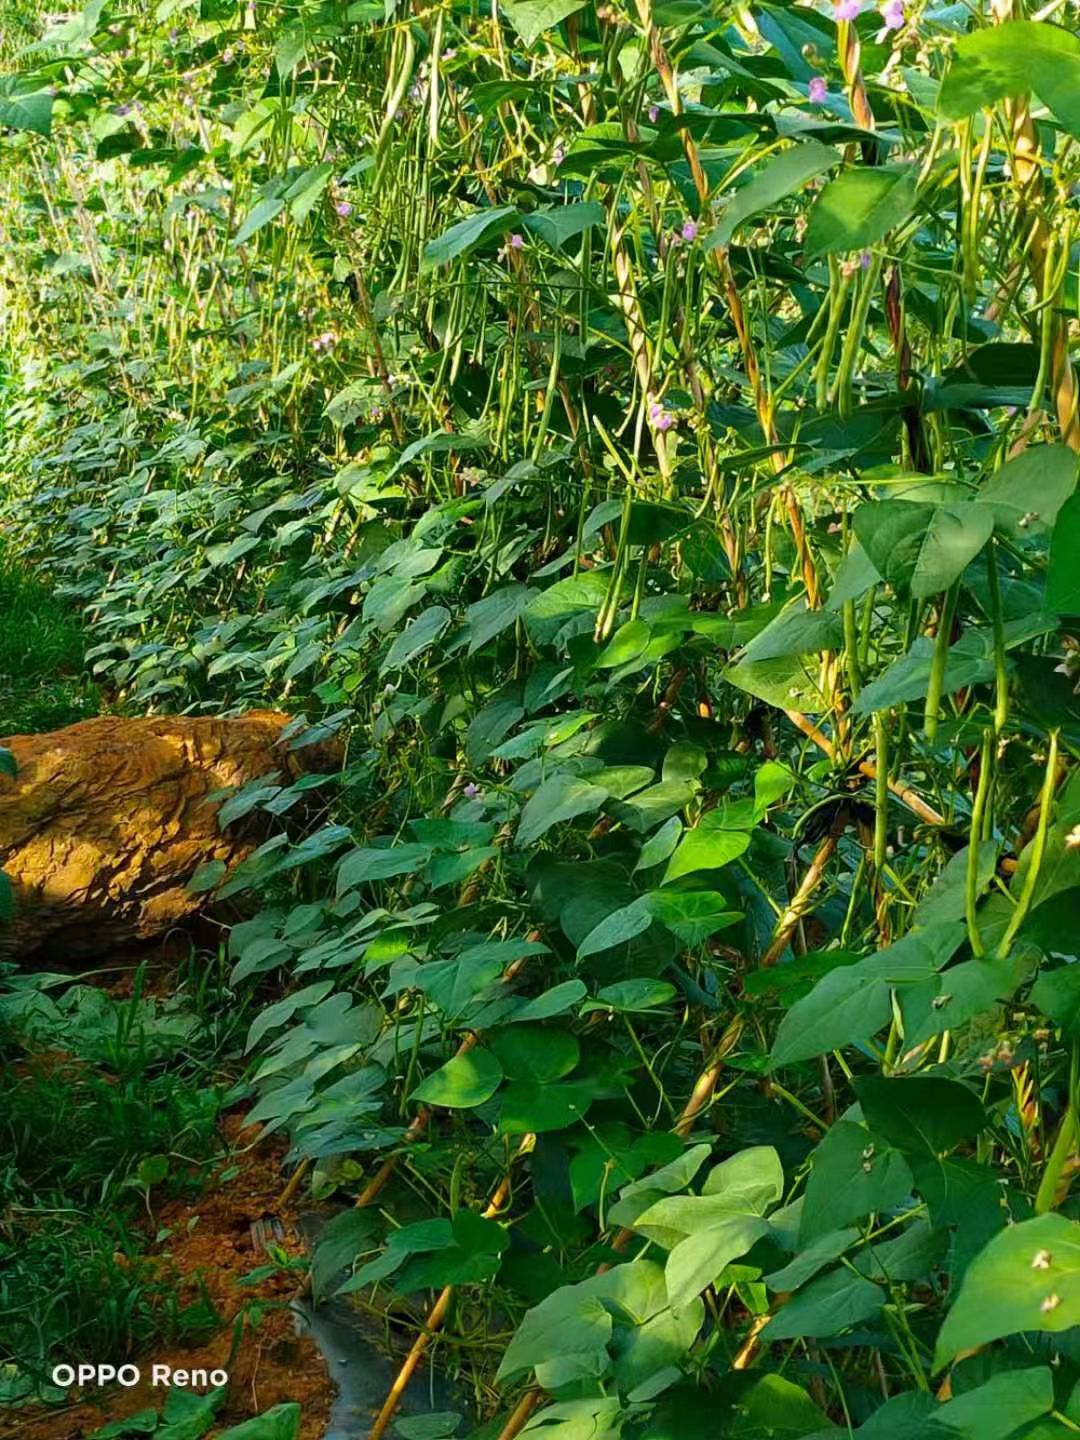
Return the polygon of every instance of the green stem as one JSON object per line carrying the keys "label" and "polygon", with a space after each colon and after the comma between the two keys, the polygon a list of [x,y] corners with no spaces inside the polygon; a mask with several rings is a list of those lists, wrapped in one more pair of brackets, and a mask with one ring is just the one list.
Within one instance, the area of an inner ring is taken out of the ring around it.
{"label": "green stem", "polygon": [[983,820],[989,793],[993,762],[994,734],[988,730],[984,733],[980,754],[980,766],[975,799],[973,805],[968,851],[965,892],[965,912],[968,936],[972,953],[977,957],[985,955],[985,951],[976,921],[976,908],[978,896],[978,879]]}
{"label": "green stem", "polygon": [[991,615],[993,630],[995,682],[994,730],[997,736],[1002,735],[1008,716],[1008,676],[1004,635],[1004,624],[996,550],[996,541],[992,539],[987,551],[987,564]]}
{"label": "green stem", "polygon": [[1063,1172],[1078,1138],[1077,1116],[1074,1104],[1070,1103],[1062,1119],[1034,1201],[1034,1208],[1037,1215],[1045,1214],[1054,1209]]}
{"label": "green stem", "polygon": [[948,591],[944,592],[939,612],[938,626],[924,712],[924,732],[929,743],[933,744],[936,738],[941,700],[943,691],[950,633],[958,594],[958,584],[954,584]]}
{"label": "green stem", "polygon": [[1050,811],[1055,787],[1058,749],[1058,731],[1051,732],[1048,756],[1040,800],[1040,810],[1036,832],[1030,847],[1031,860],[1028,865],[1020,897],[998,949],[998,958],[1004,958],[1009,952],[1017,934],[1031,907],[1045,851]]}
{"label": "green stem", "polygon": [[889,791],[888,786],[888,740],[885,722],[885,712],[877,712],[874,716],[875,756],[875,813],[874,836],[874,868],[878,877],[882,874],[887,856],[887,812]]}

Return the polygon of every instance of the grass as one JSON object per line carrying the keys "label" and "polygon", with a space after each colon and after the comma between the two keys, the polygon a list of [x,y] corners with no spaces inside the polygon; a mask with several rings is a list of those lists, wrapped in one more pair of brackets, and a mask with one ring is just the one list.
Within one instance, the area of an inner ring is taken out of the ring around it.
{"label": "grass", "polygon": [[70,609],[15,556],[0,543],[0,734],[44,733],[98,713],[101,701],[100,689],[84,675],[84,635]]}
{"label": "grass", "polygon": [[10,977],[0,992],[0,1263],[0,1378],[0,1400],[41,1392],[53,1365],[68,1360],[119,1362],[164,1342],[193,1341],[217,1328],[219,1318],[206,1298],[182,1307],[170,1278],[146,1254],[155,1239],[153,1212],[166,1197],[198,1194],[222,1149],[216,1125],[227,1094],[217,1066],[223,1031],[210,1006],[201,1013],[190,995],[162,1003],[141,997],[141,971],[132,997],[120,1000],[89,984],[57,987],[58,977]]}

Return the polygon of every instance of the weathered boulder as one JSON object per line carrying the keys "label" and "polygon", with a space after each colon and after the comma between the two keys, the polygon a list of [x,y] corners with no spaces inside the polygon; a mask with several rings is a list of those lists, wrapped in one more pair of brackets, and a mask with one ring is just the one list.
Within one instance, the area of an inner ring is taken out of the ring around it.
{"label": "weathered boulder", "polygon": [[200,863],[219,860],[231,865],[248,854],[260,838],[251,825],[219,829],[210,793],[276,771],[285,776],[335,768],[334,755],[318,745],[292,753],[280,740],[289,715],[256,710],[235,718],[183,717],[126,718],[105,715],[48,734],[11,736],[0,740],[13,753],[18,769],[14,778],[0,774],[0,865],[12,883],[15,904],[12,925],[0,927],[0,949],[25,954],[46,945],[58,958],[99,953],[108,946],[151,938],[191,916],[203,901],[185,888]]}

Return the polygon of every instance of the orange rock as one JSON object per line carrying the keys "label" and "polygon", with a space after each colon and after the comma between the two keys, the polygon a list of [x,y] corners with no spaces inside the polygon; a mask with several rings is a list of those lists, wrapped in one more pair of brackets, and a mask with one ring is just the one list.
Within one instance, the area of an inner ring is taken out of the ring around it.
{"label": "orange rock", "polygon": [[235,718],[185,717],[97,717],[48,734],[0,738],[16,758],[17,776],[0,775],[0,865],[13,883],[15,912],[12,925],[0,931],[0,942],[8,951],[29,952],[48,941],[74,954],[98,952],[112,944],[151,938],[190,916],[205,900],[185,889],[199,864],[217,859],[231,865],[255,848],[257,821],[220,831],[209,793],[278,771],[286,784],[303,770],[334,768],[327,746],[289,752],[280,742],[280,732],[292,717],[274,712],[255,711]]}

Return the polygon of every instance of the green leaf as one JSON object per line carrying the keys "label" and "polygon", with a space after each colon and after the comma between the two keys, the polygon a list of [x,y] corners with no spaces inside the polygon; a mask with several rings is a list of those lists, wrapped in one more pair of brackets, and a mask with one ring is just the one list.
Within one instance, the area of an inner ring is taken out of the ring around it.
{"label": "green leaf", "polygon": [[0,775],[6,775],[12,778],[16,778],[18,774],[18,766],[13,752],[8,747],[0,746]]}
{"label": "green leaf", "polygon": [[958,39],[952,63],[941,86],[938,103],[941,114],[955,121],[992,106],[997,100],[1034,91],[1074,137],[1080,138],[1080,37],[1046,21],[1015,20],[974,30]]}
{"label": "green leaf", "polygon": [[732,910],[726,895],[713,891],[660,890],[651,891],[647,898],[649,910],[654,918],[668,928],[688,947],[695,946],[717,932],[740,922],[744,917],[741,911]]}
{"label": "green leaf", "polygon": [[894,1238],[862,1249],[854,1258],[854,1263],[859,1272],[874,1280],[895,1283],[927,1279],[935,1265],[940,1261],[950,1242],[950,1233],[933,1225],[928,1220],[917,1220]]}
{"label": "green leaf", "polygon": [[559,775],[543,783],[523,807],[515,842],[520,847],[532,844],[556,824],[571,820],[580,815],[598,810],[608,797],[607,789],[569,775]]}
{"label": "green leaf", "polygon": [[946,1030],[955,1030],[970,1020],[991,1010],[997,1002],[1009,999],[1028,977],[1031,967],[1031,956],[1026,950],[1018,948],[1006,959],[985,956],[954,966],[942,973],[904,987],[899,996],[906,1044],[914,1046]]}
{"label": "green leaf", "polygon": [[322,980],[300,989],[265,1008],[258,1013],[250,1025],[245,1046],[245,1053],[249,1053],[267,1032],[290,1021],[298,1011],[314,1006],[327,997],[334,987],[332,980]]}
{"label": "green leaf", "polygon": [[891,1012],[888,985],[881,979],[868,978],[860,964],[832,970],[822,978],[809,994],[795,1003],[782,1019],[772,1048],[771,1067],[775,1068],[810,1058],[847,1045],[865,1044],[889,1022]]}
{"label": "green leaf", "polygon": [[587,934],[578,946],[577,957],[579,961],[624,943],[647,930],[653,922],[653,915],[649,896],[645,894],[626,906],[611,912]]}
{"label": "green leaf", "polygon": [[746,661],[755,662],[778,659],[782,657],[838,648],[842,643],[842,625],[840,615],[824,609],[808,610],[803,600],[783,611],[764,628],[746,647],[743,657]]}
{"label": "green leaf", "polygon": [[884,1306],[886,1297],[880,1287],[846,1269],[839,1269],[817,1278],[791,1298],[768,1323],[760,1335],[764,1343],[786,1339],[822,1338],[838,1334],[876,1315]]}
{"label": "green leaf", "polygon": [[435,1412],[396,1419],[394,1429],[405,1440],[448,1440],[459,1428],[462,1416],[456,1412]]}
{"label": "green leaf", "polygon": [[970,1264],[939,1335],[933,1367],[939,1370],[961,1351],[972,1350],[1000,1338],[1022,1332],[1060,1333],[1080,1323],[1080,1224],[1057,1214],[1048,1214],[1010,1226],[994,1236]]}
{"label": "green leaf", "polygon": [[535,1369],[538,1385],[550,1389],[581,1381],[594,1382],[611,1367],[606,1347],[613,1333],[613,1320],[599,1297],[581,1292],[581,1285],[561,1288],[527,1312],[504,1353],[495,1380],[506,1380]]}
{"label": "green leaf", "polygon": [[747,1215],[731,1215],[679,1242],[670,1252],[665,1269],[665,1280],[669,1301],[674,1311],[678,1312],[705,1289],[713,1284],[732,1261],[746,1253],[769,1229],[768,1222],[759,1216]]}
{"label": "green leaf", "polygon": [[963,1083],[934,1076],[919,1076],[892,1079],[871,1075],[856,1082],[856,1091],[867,1122],[874,1131],[906,1153],[921,1156],[935,1156],[953,1148],[963,1140],[972,1139],[987,1125],[988,1120],[979,1097]]}
{"label": "green leaf", "polygon": [[221,1433],[217,1440],[296,1440],[300,1432],[301,1408],[299,1404],[289,1402],[277,1405],[265,1412]]}
{"label": "green leaf", "polygon": [[455,1056],[421,1083],[412,1093],[410,1099],[430,1105],[447,1108],[468,1109],[482,1104],[494,1094],[503,1077],[503,1070],[496,1056],[481,1047],[475,1047],[464,1054]]}
{"label": "green leaf", "polygon": [[474,999],[495,984],[509,962],[496,954],[473,954],[463,953],[449,960],[431,962],[420,967],[414,977],[414,983],[449,1020],[459,1019],[467,1010]]}
{"label": "green leaf", "polygon": [[839,162],[838,153],[811,139],[774,155],[740,188],[725,209],[721,221],[704,242],[706,249],[727,246],[739,225],[756,214],[773,209],[780,200],[802,189],[807,183]]}
{"label": "green leaf", "polygon": [[1053,1373],[1047,1366],[1027,1369],[1003,1371],[991,1376],[985,1383],[954,1397],[938,1410],[935,1418],[951,1432],[965,1440],[1004,1440],[1054,1407]]}
{"label": "green leaf", "polygon": [[[868,714],[926,696],[936,646],[931,636],[919,635],[908,651],[861,691],[852,710],[857,714]],[[988,682],[994,675],[994,634],[991,625],[968,629],[956,643],[947,648],[941,693],[949,695],[960,689]],[[1006,651],[1054,628],[1052,617],[1036,613],[1024,619],[1010,622],[1003,628]]]}
{"label": "green leaf", "polygon": [[[929,925],[961,920],[965,918],[967,874],[971,847],[965,846],[950,858],[943,871],[935,880],[916,908],[913,918],[915,925]],[[976,880],[976,894],[982,894],[990,883],[995,872],[998,854],[998,845],[994,840],[980,841]]]}
{"label": "green leaf", "polygon": [[606,597],[608,580],[606,574],[593,570],[557,582],[530,600],[525,612],[525,621],[531,637],[538,646],[551,644],[565,625],[583,615],[596,613]]}
{"label": "green leaf", "polygon": [[275,48],[275,68],[280,79],[286,80],[304,57],[307,43],[307,32],[302,22],[286,25],[282,32]]}
{"label": "green leaf", "polygon": [[217,1388],[204,1394],[197,1394],[172,1386],[167,1397],[163,1415],[163,1424],[155,1433],[155,1440],[200,1440],[213,1423],[214,1415],[225,1397],[225,1388]]}
{"label": "green leaf", "polygon": [[[1073,1038],[1080,1038],[1080,963],[1073,963],[1054,970],[1044,971],[1033,986],[1030,995],[1030,1001],[1044,1015],[1062,1029],[1063,1033]],[[1074,915],[1078,897],[1074,891],[1069,901]]]}
{"label": "green leaf", "polygon": [[[577,237],[587,229],[598,226],[602,227],[606,222],[606,213],[599,201],[591,200],[563,205],[543,207],[526,215],[523,221],[524,227],[539,237],[554,249],[560,249],[570,240]],[[520,6],[508,6],[508,14],[514,9],[524,8]]]}
{"label": "green leaf", "polygon": [[333,167],[327,161],[305,170],[289,187],[284,193],[284,197],[289,206],[291,216],[298,224],[306,218],[320,198],[329,182]]}
{"label": "green leaf", "polygon": [[499,1127],[502,1134],[542,1133],[563,1129],[576,1123],[586,1114],[594,1098],[592,1087],[586,1082],[551,1083],[534,1080],[512,1081],[503,1093]]}
{"label": "green leaf", "polygon": [[0,77],[0,130],[9,129],[48,136],[51,131],[53,96],[34,76],[6,75]]}
{"label": "green leaf", "polygon": [[441,606],[431,606],[419,613],[395,639],[381,668],[381,672],[403,667],[411,662],[437,641],[451,621],[450,611]]}
{"label": "green leaf", "polygon": [[345,856],[338,867],[336,893],[339,897],[360,884],[389,878],[422,869],[431,858],[432,852],[429,846],[405,843],[381,848],[362,848],[354,850]]}
{"label": "green leaf", "polygon": [[772,706],[802,713],[815,713],[827,709],[828,705],[819,687],[820,666],[816,660],[809,661],[799,656],[785,656],[770,660],[756,661],[742,660],[723,669],[723,679]]}
{"label": "green leaf", "polygon": [[243,244],[279,215],[285,207],[285,201],[281,196],[265,197],[256,203],[241,224],[233,243],[237,245]]}
{"label": "green leaf", "polygon": [[858,541],[853,539],[847,553],[835,572],[833,585],[825,609],[840,612],[845,601],[860,599],[874,585],[880,582],[883,578]]}
{"label": "green leaf", "polygon": [[574,978],[556,986],[530,1001],[507,1017],[509,1021],[516,1023],[541,1021],[566,1012],[587,995],[587,988],[583,982]]}
{"label": "green leaf", "polygon": [[[488,448],[490,442],[484,433],[453,433],[438,429],[412,442],[404,448],[387,475],[387,482],[415,460],[425,455],[475,451]],[[424,560],[427,568],[439,552],[420,551],[414,556],[418,560]],[[389,578],[389,584],[400,586],[400,570]],[[414,569],[413,574],[420,573]]]}
{"label": "green leaf", "polygon": [[704,1182],[702,1193],[707,1196],[720,1195],[741,1213],[763,1215],[783,1197],[784,1175],[779,1155],[773,1146],[759,1144],[738,1152],[713,1168]]}
{"label": "green leaf", "polygon": [[498,590],[469,606],[466,611],[466,622],[469,639],[468,654],[472,655],[518,620],[533,593],[525,585],[511,585]]}
{"label": "green leaf", "polygon": [[978,503],[990,505],[994,509],[996,528],[1015,539],[1041,535],[1052,529],[1060,509],[1077,488],[1077,455],[1066,446],[1058,444],[1030,446],[998,469],[977,494]]}
{"label": "green leaf", "polygon": [[645,1013],[669,1002],[677,992],[675,987],[664,981],[646,978],[635,978],[617,982],[602,988],[598,993],[596,1000],[587,1002],[582,1008],[583,1015],[601,1011],[614,1011],[618,1013]]}
{"label": "green leaf", "polygon": [[746,851],[750,843],[750,834],[744,830],[723,828],[721,812],[706,812],[696,827],[686,832],[668,864],[663,879],[664,886],[681,876],[707,869],[718,869],[736,859]]}
{"label": "green leaf", "polygon": [[1063,505],[1058,515],[1051,538],[1049,567],[1047,579],[1047,608],[1058,615],[1080,615],[1080,494],[1073,494]]}
{"label": "green leaf", "polygon": [[673,852],[683,831],[683,822],[677,815],[673,815],[643,844],[635,868],[635,872],[652,868],[668,859]]}
{"label": "green leaf", "polygon": [[489,1043],[502,1065],[505,1075],[511,1079],[525,1079],[544,1083],[561,1079],[575,1068],[581,1054],[576,1036],[566,1030],[520,1025],[511,1030],[501,1030],[491,1037]]}
{"label": "green leaf", "polygon": [[89,1436],[89,1440],[114,1440],[135,1435],[149,1435],[156,1429],[159,1416],[156,1407],[139,1411],[121,1420],[110,1423],[95,1431]]}
{"label": "green leaf", "polygon": [[840,1120],[831,1127],[813,1154],[813,1166],[806,1190],[799,1235],[800,1243],[804,1244],[845,1224],[899,1204],[911,1191],[913,1183],[912,1173],[903,1156],[872,1131],[850,1121]]}
{"label": "green leaf", "polygon": [[903,500],[886,500],[866,503],[857,509],[852,522],[859,540],[877,569],[892,586],[909,591],[914,598],[923,598],[947,589],[989,540],[995,520],[992,508],[971,501],[942,506]]}
{"label": "green leaf", "polygon": [[872,168],[861,167],[849,169],[825,186],[811,209],[806,233],[805,252],[808,258],[871,247],[907,218],[914,210],[916,191],[916,170],[913,165]]}
{"label": "green leaf", "polygon": [[618,629],[596,659],[597,668],[615,668],[631,663],[644,653],[652,637],[651,627],[644,620],[636,619],[627,622]]}
{"label": "green leaf", "polygon": [[424,1289],[438,1289],[450,1285],[490,1283],[498,1272],[501,1255],[509,1243],[509,1236],[499,1223],[468,1210],[458,1210],[453,1217],[450,1243],[413,1256],[397,1273],[394,1288],[396,1293],[405,1294]]}
{"label": "green leaf", "polygon": [[[671,1251],[685,1238],[713,1228],[732,1216],[747,1217],[748,1207],[744,1196],[737,1190],[727,1193],[721,1192],[698,1195],[668,1195],[653,1199],[632,1221],[633,1228]],[[762,1235],[769,1229],[761,1215],[750,1215],[763,1221]],[[637,1188],[648,1184],[647,1180],[637,1181]],[[627,1187],[632,1192],[636,1187]]]}
{"label": "green leaf", "polygon": [[526,47],[531,47],[543,32],[555,26],[584,7],[586,0],[505,0],[504,11]]}
{"label": "green leaf", "polygon": [[502,206],[479,211],[454,225],[426,245],[420,269],[427,270],[448,264],[469,254],[483,243],[498,238],[507,232],[520,216],[518,210],[512,206]]}
{"label": "green leaf", "polygon": [[426,878],[433,891],[450,885],[459,884],[476,871],[487,862],[496,858],[500,852],[497,846],[485,846],[458,853],[438,855],[432,860],[426,870]]}
{"label": "green leaf", "polygon": [[763,1278],[770,1289],[779,1292],[796,1290],[847,1250],[859,1237],[860,1232],[852,1227],[827,1231],[819,1235],[806,1246],[800,1248],[799,1254],[787,1265]]}

